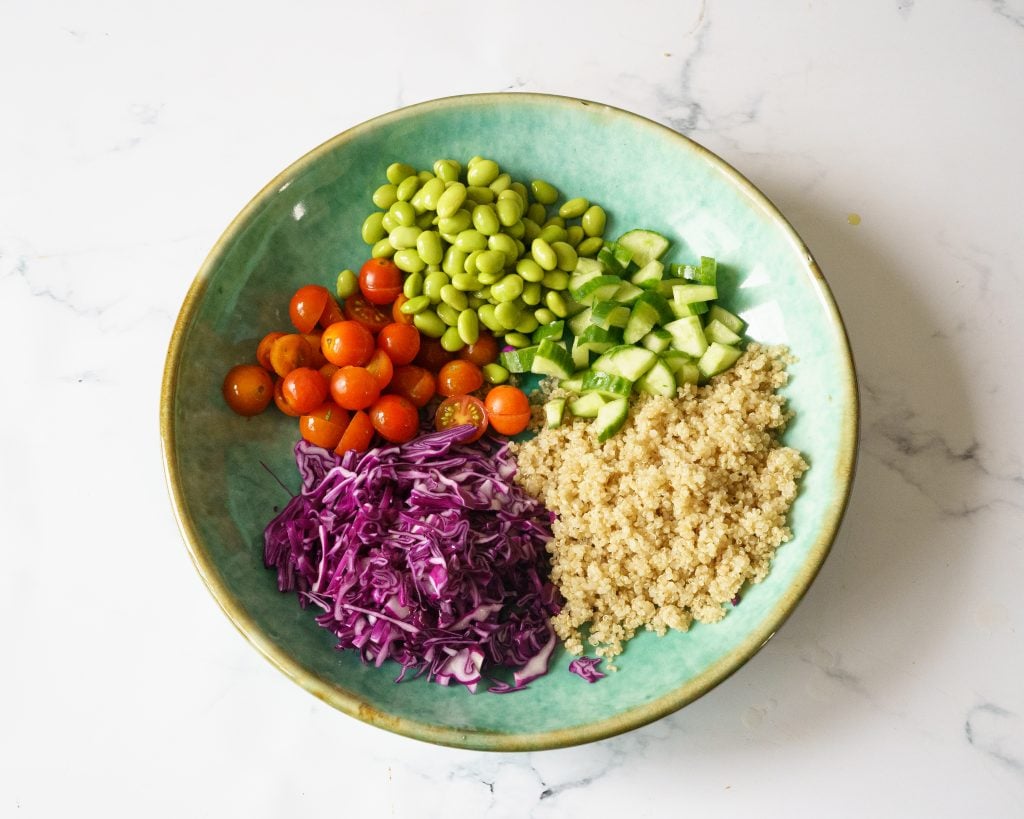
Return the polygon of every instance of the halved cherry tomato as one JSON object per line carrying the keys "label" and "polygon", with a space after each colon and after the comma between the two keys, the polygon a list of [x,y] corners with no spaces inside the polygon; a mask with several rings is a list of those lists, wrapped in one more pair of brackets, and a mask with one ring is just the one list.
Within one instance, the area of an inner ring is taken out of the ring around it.
{"label": "halved cherry tomato", "polygon": [[406,365],[412,363],[419,351],[421,342],[419,331],[412,325],[393,323],[383,328],[377,336],[377,347],[386,352],[395,365]]}
{"label": "halved cherry tomato", "polygon": [[329,383],[335,372],[337,372],[340,368],[336,365],[332,364],[328,362],[322,365],[319,369],[319,371]]}
{"label": "halved cherry tomato", "polygon": [[390,392],[406,398],[419,408],[425,406],[434,396],[436,392],[436,381],[434,376],[424,368],[412,365],[396,367],[389,388]]}
{"label": "halved cherry tomato", "polygon": [[402,291],[403,281],[403,273],[392,260],[384,258],[372,258],[365,263],[360,270],[359,279],[360,290],[367,301],[375,305],[391,304]]}
{"label": "halved cherry tomato", "polygon": [[326,363],[326,359],[322,352],[322,333],[310,333],[308,334],[303,334],[303,336],[309,344],[313,353],[313,360],[308,365],[317,370]]}
{"label": "halved cherry tomato", "polygon": [[382,391],[388,386],[392,379],[394,371],[394,367],[392,361],[385,351],[378,349],[374,353],[370,360],[366,365],[366,369],[374,376],[381,391]]}
{"label": "halved cherry tomato", "polygon": [[394,323],[405,325],[413,325],[413,315],[402,313],[401,308],[409,299],[403,294],[399,294],[392,306],[391,312]]}
{"label": "halved cherry tomato", "polygon": [[461,442],[468,443],[478,440],[486,431],[488,424],[487,415],[484,403],[475,397],[467,395],[459,395],[448,398],[439,405],[435,417],[435,428],[439,431],[466,424],[470,424],[474,427]]}
{"label": "halved cherry tomato", "polygon": [[483,374],[479,367],[472,363],[461,359],[445,364],[438,373],[437,388],[438,393],[447,397],[468,394],[480,388],[483,384]]}
{"label": "halved cherry tomato", "polygon": [[327,302],[319,321],[321,327],[325,328],[336,322],[344,320],[345,316],[337,302],[333,297],[328,296]]}
{"label": "halved cherry tomato", "polygon": [[274,391],[273,395],[274,401],[278,409],[284,414],[293,417],[299,417],[300,413],[291,408],[285,399],[282,392],[283,378],[277,380],[274,386]]}
{"label": "halved cherry tomato", "polygon": [[317,285],[307,285],[298,289],[292,297],[289,307],[289,316],[294,326],[303,334],[310,333],[316,325],[322,314],[330,296],[329,292],[325,287]]}
{"label": "halved cherry tomato", "polygon": [[496,360],[499,352],[499,346],[494,336],[486,332],[481,332],[476,343],[464,347],[458,352],[458,357],[481,367]]}
{"label": "halved cherry tomato", "polygon": [[360,294],[356,293],[345,299],[343,311],[346,318],[361,324],[372,333],[377,333],[385,326],[391,322],[391,317],[366,300]]}
{"label": "halved cherry tomato", "polygon": [[374,403],[380,396],[381,391],[375,376],[367,368],[352,366],[345,366],[337,371],[330,382],[330,392],[332,397],[337,404],[345,409],[354,410],[365,409]]}
{"label": "halved cherry tomato", "polygon": [[361,452],[368,448],[374,436],[374,428],[368,414],[361,410],[354,413],[345,431],[335,449],[335,453],[341,455],[350,450]]}
{"label": "halved cherry tomato", "polygon": [[529,423],[531,416],[529,400],[523,391],[515,387],[507,385],[496,386],[488,392],[485,401],[485,406],[489,423],[497,432],[507,435],[515,435],[525,430]]}
{"label": "halved cherry tomato", "polygon": [[285,334],[276,339],[271,345],[269,358],[272,368],[276,374],[282,377],[288,374],[291,370],[301,367],[309,366],[314,360],[313,352],[308,342],[301,334]]}
{"label": "halved cherry tomato", "polygon": [[270,376],[264,368],[256,365],[238,365],[229,370],[222,384],[222,394],[229,407],[239,415],[252,416],[263,412],[273,397],[274,386]]}
{"label": "halved cherry tomato", "polygon": [[313,411],[300,417],[299,424],[300,433],[303,438],[313,444],[328,449],[333,449],[337,446],[349,423],[349,413],[331,401],[324,401]]}
{"label": "halved cherry tomato", "polygon": [[373,404],[369,411],[370,419],[375,430],[384,438],[393,443],[406,443],[415,437],[419,429],[419,414],[417,409],[409,400],[397,395],[385,395]]}
{"label": "halved cherry tomato", "polygon": [[420,351],[414,360],[415,364],[425,368],[435,374],[446,364],[455,359],[455,354],[444,350],[439,341],[435,339],[423,337],[421,341]]}
{"label": "halved cherry tomato", "polygon": [[324,330],[321,341],[321,348],[326,360],[340,367],[352,365],[363,366],[370,360],[375,348],[374,338],[368,329],[356,321],[347,320],[332,324]]}
{"label": "halved cherry tomato", "polygon": [[285,334],[282,332],[275,331],[267,334],[262,338],[258,345],[256,353],[257,360],[262,367],[270,372],[274,372],[270,359],[270,354],[271,348],[274,342]]}
{"label": "halved cherry tomato", "polygon": [[328,394],[328,382],[318,370],[306,367],[301,367],[292,371],[282,379],[281,393],[284,400],[293,410],[300,414],[307,414],[312,412],[324,402]]}

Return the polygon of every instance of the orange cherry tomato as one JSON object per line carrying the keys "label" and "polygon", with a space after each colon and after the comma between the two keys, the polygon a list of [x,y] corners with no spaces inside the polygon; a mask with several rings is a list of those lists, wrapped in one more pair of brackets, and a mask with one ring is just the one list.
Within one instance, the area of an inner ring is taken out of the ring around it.
{"label": "orange cherry tomato", "polygon": [[283,378],[278,378],[274,385],[273,399],[278,409],[284,414],[293,417],[299,417],[300,413],[296,412],[287,402],[282,392]]}
{"label": "orange cherry tomato", "polygon": [[274,386],[270,376],[266,370],[256,365],[238,365],[230,369],[226,375],[222,385],[222,394],[229,407],[239,415],[252,416],[263,412],[273,397]]}
{"label": "orange cherry tomato", "polygon": [[498,358],[499,348],[497,341],[491,333],[481,332],[476,343],[464,347],[458,352],[458,357],[481,367],[494,361]]}
{"label": "orange cherry tomato", "polygon": [[385,351],[378,349],[374,353],[370,360],[366,365],[366,369],[373,375],[377,382],[379,389],[382,391],[388,386],[392,379],[394,371],[394,367],[392,361]]}
{"label": "orange cherry tomato", "polygon": [[409,299],[403,294],[399,294],[392,306],[392,316],[394,323],[405,325],[413,325],[413,316],[401,312],[401,308]]}
{"label": "orange cherry tomato", "polygon": [[328,382],[318,370],[305,367],[301,367],[292,371],[282,379],[281,393],[284,400],[294,411],[300,414],[307,414],[312,412],[324,402],[328,394]]}
{"label": "orange cherry tomato", "polygon": [[497,432],[507,435],[515,435],[525,430],[529,423],[531,416],[531,410],[528,398],[523,391],[515,387],[507,385],[496,386],[488,392],[485,401],[485,406],[489,423]]}
{"label": "orange cherry tomato", "polygon": [[419,408],[424,406],[436,395],[436,381],[434,376],[424,368],[412,365],[406,365],[395,368],[394,374],[389,387],[390,392],[406,398]]}
{"label": "orange cherry tomato", "polygon": [[437,390],[439,394],[448,397],[458,395],[463,395],[473,392],[481,387],[484,381],[481,369],[475,364],[460,359],[446,364],[440,370],[437,381]]}
{"label": "orange cherry tomato", "polygon": [[426,369],[433,373],[437,373],[446,364],[456,358],[455,354],[445,350],[437,339],[422,337],[420,349],[413,363]]}
{"label": "orange cherry tomato", "polygon": [[319,321],[321,327],[325,328],[336,322],[344,320],[345,316],[338,303],[333,297],[328,296],[327,302]]}
{"label": "orange cherry tomato", "polygon": [[334,375],[330,383],[330,393],[335,402],[340,406],[349,410],[359,410],[367,408],[375,402],[380,396],[381,391],[375,376],[367,368],[352,366],[346,366],[339,369]]}
{"label": "orange cherry tomato", "polygon": [[313,411],[300,417],[299,422],[300,433],[303,438],[313,444],[327,449],[334,449],[341,439],[349,423],[349,413],[335,404],[331,401],[325,401]]}
{"label": "orange cherry tomato", "polygon": [[362,325],[355,321],[347,320],[332,324],[324,330],[321,340],[321,349],[327,361],[340,367],[352,365],[363,366],[369,361],[375,349],[375,343],[372,334]]}
{"label": "orange cherry tomato", "polygon": [[414,360],[420,349],[421,339],[418,329],[411,325],[398,323],[393,323],[383,328],[377,336],[377,347],[386,352],[395,365],[408,365]]}
{"label": "orange cherry tomato", "polygon": [[285,335],[284,333],[275,331],[269,333],[262,338],[258,345],[256,353],[257,360],[261,366],[269,372],[274,372],[270,359],[270,353],[273,343],[279,338]]}
{"label": "orange cherry tomato", "polygon": [[324,363],[319,369],[319,371],[327,381],[329,383],[334,374],[340,368],[336,365],[329,363]]}
{"label": "orange cherry tomato", "polygon": [[384,258],[372,258],[363,265],[359,274],[359,286],[363,295],[371,304],[378,305],[391,304],[402,291],[403,281],[403,273],[392,260]]}
{"label": "orange cherry tomato", "polygon": [[292,323],[300,333],[305,334],[310,333],[321,317],[330,295],[325,287],[317,285],[307,285],[298,289],[292,297],[289,307],[289,315]]}
{"label": "orange cherry tomato", "polygon": [[419,414],[417,409],[409,400],[397,395],[384,395],[372,405],[369,411],[370,419],[375,430],[384,438],[393,443],[405,443],[415,438],[419,430]]}
{"label": "orange cherry tomato", "polygon": [[303,334],[303,338],[309,343],[313,354],[313,358],[309,365],[315,369],[318,369],[326,363],[326,359],[323,355],[322,350],[322,334],[318,333],[311,333],[309,334]]}
{"label": "orange cherry tomato", "polygon": [[459,395],[448,398],[439,405],[435,417],[435,428],[439,431],[467,424],[474,427],[461,442],[470,443],[481,438],[488,426],[487,414],[484,403],[475,397],[467,395]]}
{"label": "orange cherry tomato", "polygon": [[282,377],[288,374],[291,370],[301,367],[309,366],[314,361],[314,354],[308,342],[301,334],[285,334],[276,339],[271,345],[269,358],[272,368],[277,375]]}
{"label": "orange cherry tomato", "polygon": [[357,293],[352,295],[345,299],[343,311],[346,318],[361,324],[374,334],[392,321],[390,315],[383,312]]}
{"label": "orange cherry tomato", "polygon": [[353,450],[359,452],[365,451],[369,447],[374,435],[374,428],[367,412],[361,410],[354,413],[349,423],[335,449],[336,454],[343,455],[346,451]]}

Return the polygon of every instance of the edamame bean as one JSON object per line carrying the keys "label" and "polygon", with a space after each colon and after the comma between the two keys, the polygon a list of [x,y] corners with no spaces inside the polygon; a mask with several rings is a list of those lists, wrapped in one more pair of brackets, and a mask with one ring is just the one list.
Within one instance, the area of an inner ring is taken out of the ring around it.
{"label": "edamame bean", "polygon": [[484,300],[480,298],[475,295],[470,295],[468,298],[469,309],[476,311],[484,304]]}
{"label": "edamame bean", "polygon": [[435,162],[433,167],[435,175],[446,183],[458,180],[460,169],[457,163],[452,160],[439,160]]}
{"label": "edamame bean", "polygon": [[522,296],[524,303],[529,306],[535,306],[540,303],[542,292],[541,284],[538,282],[529,282],[524,285]]}
{"label": "edamame bean", "polygon": [[443,272],[431,272],[425,277],[423,285],[423,292],[430,300],[434,304],[438,304],[441,300],[441,291],[443,287],[450,283],[449,277]]}
{"label": "edamame bean", "polygon": [[480,186],[484,187],[489,185],[497,179],[500,173],[500,169],[497,163],[492,160],[486,159],[482,159],[471,165],[467,172],[467,180],[470,186]]}
{"label": "edamame bean", "polygon": [[578,257],[576,252],[572,245],[564,241],[556,241],[550,244],[556,255],[558,269],[562,271],[571,272],[575,270],[578,261]]}
{"label": "edamame bean", "polygon": [[515,328],[516,333],[531,334],[539,327],[539,323],[533,314],[528,312],[524,312],[521,317]]}
{"label": "edamame bean", "polygon": [[578,256],[591,257],[595,257],[603,246],[603,240],[601,236],[592,236],[581,241],[577,249]]}
{"label": "edamame bean", "polygon": [[565,228],[566,223],[565,219],[557,215],[556,215],[549,218],[541,227],[547,227],[553,225],[561,228]]}
{"label": "edamame bean", "polygon": [[444,218],[453,216],[458,212],[466,198],[466,187],[460,182],[456,181],[442,193],[437,202],[436,208],[438,215]]}
{"label": "edamame bean", "polygon": [[423,288],[424,278],[422,274],[418,272],[409,274],[405,279],[403,283],[403,293],[409,300],[420,296],[423,292]]}
{"label": "edamame bean", "polygon": [[386,210],[397,201],[397,186],[393,184],[388,183],[380,186],[376,189],[371,199],[377,207]]}
{"label": "edamame bean", "polygon": [[410,273],[419,272],[425,269],[426,264],[420,257],[416,251],[412,249],[398,249],[394,255],[394,263],[400,270]]}
{"label": "edamame bean", "polygon": [[502,233],[498,233],[488,237],[488,247],[490,250],[499,251],[504,255],[506,261],[516,259],[519,255],[515,240],[507,234]]}
{"label": "edamame bean", "polygon": [[482,285],[476,276],[462,272],[458,272],[453,275],[451,281],[452,286],[461,291],[468,292],[478,291]]}
{"label": "edamame bean", "polygon": [[518,322],[521,314],[521,310],[517,302],[513,301],[508,301],[497,304],[494,309],[494,313],[496,321],[503,329],[512,330]]}
{"label": "edamame bean", "polygon": [[567,236],[565,229],[557,225],[549,224],[541,229],[539,237],[550,244],[556,242],[564,242]]}
{"label": "edamame bean", "polygon": [[478,272],[477,275],[482,285],[488,287],[499,281],[502,277],[502,272],[500,269],[498,272],[492,273],[486,273]]}
{"label": "edamame bean", "polygon": [[491,286],[491,295],[493,300],[500,302],[511,302],[515,300],[523,293],[524,287],[524,282],[522,278],[516,274],[512,273],[505,276]]}
{"label": "edamame bean", "polygon": [[407,201],[411,200],[420,187],[420,181],[418,177],[414,175],[405,178],[398,185],[396,192],[397,199],[400,201]]}
{"label": "edamame bean", "polygon": [[411,298],[401,306],[400,311],[406,315],[415,315],[427,309],[430,305],[430,300],[428,296],[424,295],[419,295]]}
{"label": "edamame bean", "polygon": [[486,236],[477,230],[468,229],[460,232],[457,236],[455,246],[460,250],[467,253],[478,250],[484,250],[487,246],[487,240]]}
{"label": "edamame bean", "polygon": [[502,251],[496,250],[487,250],[481,252],[476,261],[476,265],[480,274],[489,275],[500,273],[504,268],[506,259],[505,255]]}
{"label": "edamame bean", "polygon": [[467,255],[463,267],[463,272],[472,275],[477,275],[479,271],[477,264],[478,258],[483,251],[478,250],[472,252]]}
{"label": "edamame bean", "polygon": [[434,179],[434,174],[430,171],[423,170],[419,171],[417,175],[422,185]]}
{"label": "edamame bean", "polygon": [[441,299],[446,303],[457,310],[461,311],[467,309],[468,305],[468,300],[466,295],[460,290],[453,286],[453,284],[448,284],[441,288]]}
{"label": "edamame bean", "polygon": [[441,218],[438,223],[438,228],[442,234],[457,234],[470,228],[472,224],[472,215],[470,211],[465,209],[459,209],[452,216]]}
{"label": "edamame bean", "polygon": [[344,299],[354,294],[358,289],[358,278],[352,270],[344,269],[338,275],[336,285],[336,293],[339,299]]}
{"label": "edamame bean", "polygon": [[424,184],[419,193],[423,197],[423,202],[427,210],[436,210],[440,197],[446,192],[444,180],[433,177]]}
{"label": "edamame bean", "polygon": [[496,195],[500,195],[504,191],[508,190],[511,184],[511,176],[507,173],[500,173],[488,186]]}
{"label": "edamame bean", "polygon": [[400,201],[392,205],[389,212],[400,226],[410,226],[414,224],[417,216],[414,207],[408,202],[404,201]]}
{"label": "edamame bean", "polygon": [[480,322],[484,324],[487,328],[493,332],[504,330],[504,326],[497,320],[495,313],[495,305],[488,303],[481,305],[478,311],[478,315]]}
{"label": "edamame bean", "polygon": [[597,237],[603,235],[606,225],[606,213],[599,205],[591,205],[583,215],[581,225],[586,235],[590,237]]}
{"label": "edamame bean", "polygon": [[[420,312],[416,313],[413,318],[413,325],[423,334],[431,338],[441,338],[447,328],[445,324],[437,314],[433,310],[425,309]],[[403,306],[407,306],[412,302],[408,302]]]}
{"label": "edamame bean", "polygon": [[542,284],[547,290],[561,291],[568,288],[569,274],[561,270],[555,270],[545,274]]}
{"label": "edamame bean", "polygon": [[535,200],[544,205],[552,205],[558,198],[559,194],[556,188],[549,183],[540,179],[536,179],[531,182],[530,187]]}
{"label": "edamame bean", "polygon": [[529,194],[527,187],[522,183],[517,181],[513,181],[509,189],[516,192],[519,196],[524,205],[528,202]]}
{"label": "edamame bean", "polygon": [[457,324],[459,312],[461,312],[444,302],[440,302],[435,308],[438,315],[447,326],[453,327]]}
{"label": "edamame bean", "polygon": [[401,225],[390,210],[382,215],[381,225],[385,233],[389,234],[392,230]]}
{"label": "edamame bean", "polygon": [[557,320],[557,316],[545,306],[534,311],[534,315],[537,320],[539,325],[543,326],[552,323]]}
{"label": "edamame bean", "polygon": [[558,215],[564,219],[575,218],[582,216],[590,206],[589,200],[581,197],[576,197],[565,202],[559,209]]}
{"label": "edamame bean", "polygon": [[544,270],[549,271],[556,269],[557,265],[557,257],[550,245],[545,239],[539,237],[534,239],[531,245],[531,254],[533,258]]}
{"label": "edamame bean", "polygon": [[583,239],[585,235],[581,226],[577,225],[573,225],[566,228],[567,237],[566,241],[575,248],[578,246]]}
{"label": "edamame bean", "polygon": [[521,238],[525,241],[531,242],[539,236],[541,228],[535,221],[528,217],[524,217],[521,222],[524,226],[524,233],[522,237],[516,237]]}
{"label": "edamame bean", "polygon": [[510,226],[507,226],[505,231],[508,235],[517,240],[523,238],[525,231],[525,227],[524,222],[521,220]]}
{"label": "edamame bean", "polygon": [[517,348],[522,348],[532,345],[532,340],[527,336],[518,332],[508,332],[504,337],[506,343]]}
{"label": "edamame bean", "polygon": [[394,229],[389,235],[389,241],[396,250],[411,248],[415,248],[419,235],[422,233],[421,229],[415,226],[402,226]]}
{"label": "edamame bean", "polygon": [[535,202],[527,208],[526,216],[539,226],[545,222],[547,218],[547,213],[544,205],[537,202]]}
{"label": "edamame bean", "polygon": [[423,230],[428,230],[434,226],[436,218],[435,214],[431,211],[426,211],[417,216],[415,223],[416,226]]}
{"label": "edamame bean", "polygon": [[479,320],[477,315],[472,309],[466,309],[461,312],[458,318],[457,327],[459,335],[463,342],[468,345],[475,344],[479,338]]}
{"label": "edamame bean", "polygon": [[463,273],[467,254],[452,245],[446,250],[442,265],[443,271],[451,277]]}
{"label": "edamame bean", "polygon": [[503,199],[499,198],[496,205],[497,216],[501,224],[507,228],[517,223],[522,218],[522,207],[517,198],[507,198]]}
{"label": "edamame bean", "polygon": [[484,158],[478,155],[475,155],[469,159],[467,163],[467,168],[471,167],[478,162],[483,160]]}
{"label": "edamame bean", "polygon": [[457,352],[463,348],[465,344],[458,331],[457,327],[449,326],[445,331],[441,338],[440,344],[443,349],[449,352]]}
{"label": "edamame bean", "polygon": [[490,286],[482,286],[481,289],[472,294],[473,296],[489,303],[493,300],[491,298],[491,293]]}
{"label": "edamame bean", "polygon": [[543,268],[535,261],[529,258],[521,258],[516,265],[516,271],[522,278],[528,282],[539,282],[544,278],[545,272]]}
{"label": "edamame bean", "polygon": [[390,183],[397,186],[408,177],[415,176],[416,172],[414,168],[406,164],[397,162],[390,165],[386,171],[386,177]]}
{"label": "edamame bean", "polygon": [[371,252],[371,258],[390,258],[396,253],[395,249],[390,243],[388,238],[383,238],[373,245]]}
{"label": "edamame bean", "polygon": [[440,236],[438,232],[431,230],[420,232],[416,239],[416,248],[419,255],[428,265],[437,265],[441,263],[444,257]]}
{"label": "edamame bean", "polygon": [[492,204],[495,200],[495,195],[491,188],[471,185],[467,187],[467,198],[477,204]]}
{"label": "edamame bean", "polygon": [[568,314],[568,309],[565,301],[559,292],[549,291],[545,297],[546,306],[559,318],[565,318]]}
{"label": "edamame bean", "polygon": [[500,223],[493,207],[489,205],[477,205],[474,209],[472,214],[474,227],[481,233],[487,236],[491,236],[499,232],[500,228]]}
{"label": "edamame bean", "polygon": [[421,189],[415,193],[409,201],[417,215],[422,214],[427,212],[427,210]]}
{"label": "edamame bean", "polygon": [[385,231],[382,225],[382,221],[385,214],[382,212],[376,212],[369,215],[364,221],[361,230],[361,234],[363,241],[367,244],[372,245],[384,237]]}
{"label": "edamame bean", "polygon": [[493,385],[498,385],[504,383],[508,380],[510,372],[507,369],[496,363],[490,363],[482,367],[482,372],[486,383]]}

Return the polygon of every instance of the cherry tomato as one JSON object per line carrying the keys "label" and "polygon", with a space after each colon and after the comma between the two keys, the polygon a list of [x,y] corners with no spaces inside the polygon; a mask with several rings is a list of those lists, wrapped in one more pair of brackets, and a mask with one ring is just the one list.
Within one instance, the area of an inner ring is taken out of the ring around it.
{"label": "cherry tomato", "polygon": [[472,363],[461,359],[445,364],[438,373],[437,388],[438,393],[447,397],[468,394],[480,388],[483,384],[483,375],[479,367]]}
{"label": "cherry tomato", "polygon": [[273,397],[276,405],[283,414],[293,417],[299,417],[300,413],[296,412],[287,402],[282,392],[283,379],[278,379],[275,384]]}
{"label": "cherry tomato", "polygon": [[496,386],[488,392],[485,401],[485,406],[489,423],[497,432],[507,435],[515,435],[523,431],[528,426],[531,416],[529,400],[523,391],[515,387],[507,385]]}
{"label": "cherry tomato", "polygon": [[328,296],[327,302],[319,321],[321,327],[325,328],[336,322],[344,320],[345,316],[337,302],[333,297]]}
{"label": "cherry tomato", "polygon": [[392,306],[392,316],[394,323],[405,325],[413,325],[413,316],[401,312],[401,308],[409,299],[403,294],[399,294]]}
{"label": "cherry tomato", "polygon": [[359,279],[360,290],[367,301],[375,305],[391,304],[402,291],[403,281],[403,273],[392,260],[383,258],[374,258],[367,261],[360,270]]}
{"label": "cherry tomato", "polygon": [[427,369],[411,365],[396,367],[389,388],[390,392],[406,398],[419,408],[425,406],[434,396],[436,392],[436,379]]}
{"label": "cherry tomato", "polygon": [[272,368],[276,374],[282,377],[288,374],[291,370],[301,367],[309,366],[314,360],[314,354],[308,342],[303,336],[296,334],[285,334],[276,339],[271,345],[269,358]]}
{"label": "cherry tomato", "polygon": [[375,430],[384,438],[393,443],[405,443],[413,439],[417,435],[419,428],[419,414],[417,409],[409,400],[397,395],[385,395],[373,404],[369,411],[370,419]]}
{"label": "cherry tomato", "polygon": [[379,389],[382,391],[388,386],[392,379],[394,371],[393,362],[385,351],[378,349],[374,353],[370,360],[366,365],[366,369],[373,375],[377,382]]}
{"label": "cherry tomato", "polygon": [[331,401],[324,401],[313,411],[300,417],[299,424],[300,433],[303,438],[313,444],[328,449],[334,449],[341,439],[349,423],[349,413]]}
{"label": "cherry tomato", "polygon": [[317,285],[307,285],[298,289],[292,298],[289,307],[289,315],[293,325],[303,334],[310,333],[317,323],[323,313],[330,295],[325,287]]}
{"label": "cherry tomato", "polygon": [[262,338],[258,345],[256,353],[257,360],[261,366],[269,372],[274,372],[270,359],[270,352],[274,341],[286,334],[277,331],[269,333]]}
{"label": "cherry tomato", "polygon": [[307,414],[312,412],[326,400],[328,393],[328,382],[318,370],[305,367],[301,367],[292,371],[282,379],[281,393],[284,400],[293,410],[300,414]]}
{"label": "cherry tomato", "polygon": [[370,360],[375,348],[374,338],[367,328],[355,321],[348,320],[334,323],[324,330],[321,341],[321,349],[327,361],[340,367],[352,365],[363,366]]}
{"label": "cherry tomato", "polygon": [[375,402],[380,396],[381,391],[376,378],[370,371],[362,367],[346,366],[337,371],[330,382],[330,392],[332,397],[337,404],[345,409],[354,410],[365,409]]}
{"label": "cherry tomato", "polygon": [[273,397],[274,386],[270,376],[266,370],[256,365],[238,365],[229,370],[222,384],[222,393],[228,406],[239,415],[252,416],[263,412]]}
{"label": "cherry tomato", "polygon": [[486,332],[481,332],[476,343],[465,347],[458,353],[458,357],[481,367],[496,360],[499,352],[499,346],[494,336]]}
{"label": "cherry tomato", "polygon": [[336,454],[343,455],[346,451],[353,450],[359,452],[365,451],[369,447],[374,435],[374,428],[368,414],[361,410],[354,413],[349,423],[335,449]]}
{"label": "cherry tomato", "polygon": [[414,326],[400,323],[393,323],[383,328],[377,336],[377,347],[386,352],[395,365],[408,365],[414,360],[420,349],[420,333]]}
{"label": "cherry tomato", "polygon": [[346,318],[361,324],[372,333],[377,333],[385,326],[391,322],[391,317],[366,300],[360,294],[356,293],[345,299],[343,311]]}
{"label": "cherry tomato", "polygon": [[487,414],[484,403],[475,397],[467,395],[459,395],[448,398],[439,405],[435,417],[435,428],[439,431],[466,424],[470,424],[474,427],[461,442],[468,443],[478,440],[484,433],[488,426]]}
{"label": "cherry tomato", "polygon": [[319,371],[327,381],[329,383],[334,374],[339,368],[338,366],[328,362],[322,365],[319,369]]}
{"label": "cherry tomato", "polygon": [[322,334],[318,333],[311,333],[309,334],[303,334],[303,337],[309,344],[313,353],[313,360],[308,365],[317,370],[326,363],[326,359],[323,355],[322,350]]}
{"label": "cherry tomato", "polygon": [[424,337],[421,341],[420,351],[414,360],[415,364],[425,368],[435,374],[446,364],[455,359],[455,354],[445,351],[438,340]]}

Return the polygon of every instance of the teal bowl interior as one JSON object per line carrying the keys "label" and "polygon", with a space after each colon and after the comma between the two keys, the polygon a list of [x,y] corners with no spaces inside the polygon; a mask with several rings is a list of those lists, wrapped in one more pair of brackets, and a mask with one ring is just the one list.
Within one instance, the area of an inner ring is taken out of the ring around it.
{"label": "teal bowl interior", "polygon": [[[763,645],[802,597],[827,554],[848,497],[856,448],[857,407],[854,371],[844,330],[827,286],[806,248],[770,202],[732,168],[697,144],[654,122],[596,103],[544,95],[497,94],[459,97],[429,102],[382,116],[339,135],[296,162],[260,192],[225,232],[203,266],[182,308],[169,350],[162,401],[162,435],[168,480],[178,519],[197,569],[226,613],[249,640],[290,677],[342,711],[395,732],[438,743],[490,750],[534,749],[583,743],[634,728],[680,708],[728,676]],[[248,420],[232,415],[219,397],[220,382],[229,365],[252,360],[256,343],[268,330],[288,327],[287,300],[297,285],[331,281],[342,267],[358,268],[368,253],[358,233],[388,164],[399,159],[425,168],[441,157],[487,155],[519,179],[545,178],[567,193],[602,204],[609,213],[608,236],[641,225],[673,238],[672,259],[685,261],[709,254],[720,260],[721,301],[748,321],[751,339],[787,345],[797,358],[786,393],[796,417],[784,436],[811,464],[792,512],[793,540],[780,548],[768,580],[750,588],[722,622],[659,638],[645,632],[629,643],[616,672],[592,686],[566,671],[570,656],[557,653],[550,674],[512,696],[499,696],[413,681],[395,685],[395,667],[365,668],[353,654],[335,651],[331,635],[314,624],[312,610],[300,610],[294,595],[277,593],[274,574],[262,566],[262,529],[288,497],[261,462],[294,489],[299,485],[291,451],[297,435],[294,421],[272,411]]]}

